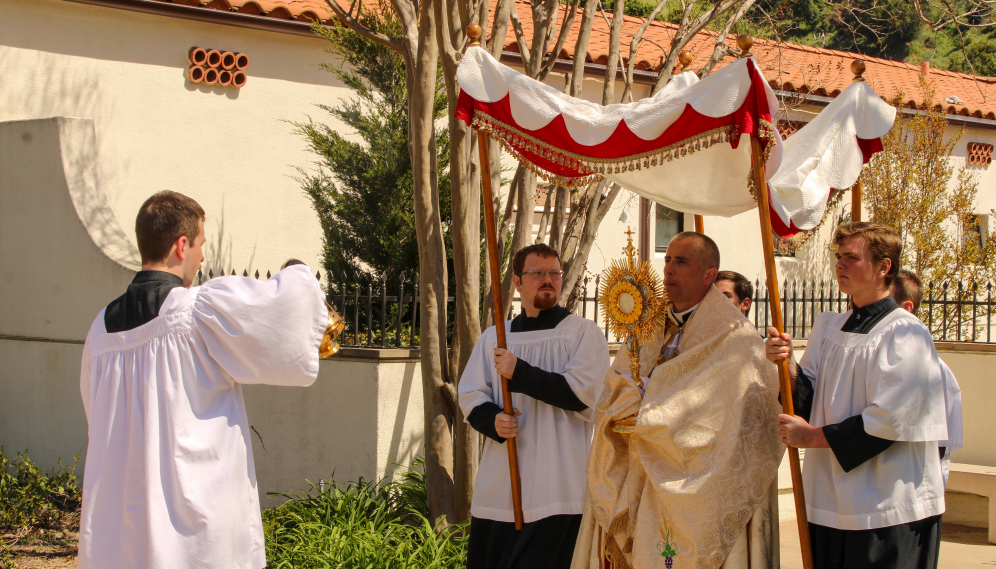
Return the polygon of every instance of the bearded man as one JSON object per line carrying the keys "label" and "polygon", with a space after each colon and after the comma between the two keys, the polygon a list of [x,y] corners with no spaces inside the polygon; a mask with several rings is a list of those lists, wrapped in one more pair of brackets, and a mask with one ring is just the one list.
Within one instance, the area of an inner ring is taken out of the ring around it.
{"label": "bearded man", "polygon": [[[471,569],[566,569],[570,564],[586,499],[585,466],[591,440],[593,412],[609,362],[607,342],[598,326],[558,305],[563,277],[558,252],[543,243],[518,250],[512,261],[513,282],[521,300],[522,313],[506,324],[507,349],[498,348],[495,327],[486,329],[475,346],[459,384],[459,403],[469,425],[487,437],[478,472],[471,508],[472,515],[467,566]],[[506,439],[517,439],[524,523],[522,530],[515,530]],[[503,414],[501,376],[507,377],[515,414]]]}
{"label": "bearded man", "polygon": [[[734,304],[715,287],[720,255],[716,244],[705,235],[687,231],[674,237],[665,254],[664,285],[670,302],[665,330],[653,341],[645,343],[639,355],[642,386],[629,377],[629,356],[621,352],[608,375],[595,413],[595,434],[588,466],[589,501],[571,568],[582,569],[671,567],[676,560],[681,566],[704,569],[778,567],[777,542],[769,536],[777,521],[768,516],[753,533],[747,525],[764,500],[771,500],[770,492],[784,448],[777,439],[778,383],[775,367],[766,362],[763,341]],[[635,426],[630,429],[620,427],[635,414]]]}

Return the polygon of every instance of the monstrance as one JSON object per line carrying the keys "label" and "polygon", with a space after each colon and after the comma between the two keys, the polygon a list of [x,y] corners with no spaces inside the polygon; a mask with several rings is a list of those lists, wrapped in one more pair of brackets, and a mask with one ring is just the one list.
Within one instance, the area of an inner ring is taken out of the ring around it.
{"label": "monstrance", "polygon": [[[599,298],[604,316],[612,332],[617,338],[625,336],[630,362],[631,377],[642,390],[644,385],[640,377],[640,364],[639,360],[640,346],[652,340],[663,328],[665,320],[666,296],[659,277],[648,261],[638,261],[635,256],[636,250],[633,246],[632,239],[633,232],[627,228],[627,245],[623,249],[625,259],[615,259],[604,273]],[[620,420],[616,432],[631,432],[636,417]]]}
{"label": "monstrance", "polygon": [[337,341],[338,336],[343,330],[345,325],[344,320],[326,300],[325,304],[328,312],[328,322],[319,349],[320,359],[328,359],[337,354],[340,349],[340,345]]}

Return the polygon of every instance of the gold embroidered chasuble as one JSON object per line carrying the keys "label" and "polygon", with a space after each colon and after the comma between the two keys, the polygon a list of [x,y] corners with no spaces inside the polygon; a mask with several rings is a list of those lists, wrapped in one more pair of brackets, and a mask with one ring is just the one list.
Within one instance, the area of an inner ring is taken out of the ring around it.
{"label": "gold embroidered chasuble", "polygon": [[[754,328],[725,296],[713,286],[684,326],[678,354],[657,366],[662,346],[674,333],[669,325],[654,342],[645,343],[640,352],[641,375],[649,374],[644,397],[628,375],[630,357],[621,351],[608,374],[595,414],[595,432],[587,468],[589,499],[571,569],[634,568],[672,568],[719,569],[742,537],[760,503],[772,501],[770,493],[784,449],[777,437],[778,383],[776,368],[765,359],[763,342]],[[613,422],[639,413],[632,434],[613,432]],[[777,519],[764,519],[766,524],[777,524]]]}

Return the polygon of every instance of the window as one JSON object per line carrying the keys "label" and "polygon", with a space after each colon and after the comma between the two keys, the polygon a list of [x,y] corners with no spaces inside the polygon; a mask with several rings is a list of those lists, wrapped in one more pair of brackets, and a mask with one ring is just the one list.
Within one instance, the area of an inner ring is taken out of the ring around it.
{"label": "window", "polygon": [[962,234],[962,246],[966,249],[972,246],[978,247],[980,249],[985,246],[986,230],[988,223],[987,215],[974,214],[969,216],[964,223]]}
{"label": "window", "polygon": [[676,235],[684,231],[684,214],[657,203],[656,208],[656,225],[655,236],[656,234],[655,249],[658,252],[665,252],[671,239]]}

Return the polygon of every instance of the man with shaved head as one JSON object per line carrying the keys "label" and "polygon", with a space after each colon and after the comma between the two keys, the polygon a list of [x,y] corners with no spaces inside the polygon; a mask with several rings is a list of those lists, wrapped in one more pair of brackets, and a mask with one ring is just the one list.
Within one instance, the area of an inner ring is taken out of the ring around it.
{"label": "man with shaved head", "polygon": [[731,568],[779,567],[777,524],[770,492],[784,449],[777,436],[778,382],[775,368],[766,361],[763,341],[735,304],[715,287],[721,255],[714,241],[701,233],[686,232],[676,235],[667,247],[663,274],[668,303],[665,326],[656,338],[640,347],[640,380],[631,379],[629,355],[622,349],[608,374],[594,415],[595,433],[587,469],[589,495],[572,569],[593,569],[607,566],[639,568],[665,566]]}

